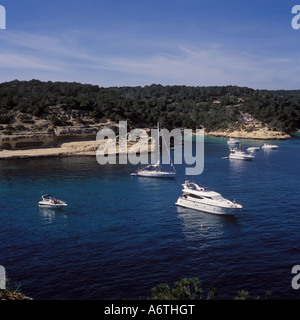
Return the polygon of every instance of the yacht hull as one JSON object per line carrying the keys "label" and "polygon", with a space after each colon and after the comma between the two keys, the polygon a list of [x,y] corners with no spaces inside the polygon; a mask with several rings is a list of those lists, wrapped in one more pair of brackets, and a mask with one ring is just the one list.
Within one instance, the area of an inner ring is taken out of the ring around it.
{"label": "yacht hull", "polygon": [[50,208],[60,208],[65,207],[68,205],[65,203],[55,204],[44,201],[40,201],[38,204],[39,207]]}
{"label": "yacht hull", "polygon": [[228,208],[211,205],[206,203],[202,203],[198,201],[189,200],[181,198],[180,196],[175,204],[179,206],[192,209],[209,213],[219,215],[234,215],[235,212],[237,208]]}
{"label": "yacht hull", "polygon": [[131,175],[134,175],[144,177],[162,178],[175,178],[175,173],[169,172],[139,172]]}
{"label": "yacht hull", "polygon": [[262,149],[269,150],[271,149],[274,150],[279,148],[276,146],[269,146],[267,147],[263,146]]}
{"label": "yacht hull", "polygon": [[229,159],[242,160],[246,161],[250,161],[254,158],[252,157],[246,157],[240,156],[242,157],[231,155],[229,155]]}
{"label": "yacht hull", "polygon": [[258,151],[261,149],[258,147],[249,147],[247,150],[247,151],[252,152]]}

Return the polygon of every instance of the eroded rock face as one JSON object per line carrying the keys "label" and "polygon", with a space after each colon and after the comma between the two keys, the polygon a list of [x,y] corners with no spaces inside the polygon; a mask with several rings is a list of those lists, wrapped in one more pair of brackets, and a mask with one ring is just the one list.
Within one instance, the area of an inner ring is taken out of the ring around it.
{"label": "eroded rock face", "polygon": [[98,128],[78,128],[70,127],[66,128],[65,127],[61,128],[57,128],[55,131],[55,135],[59,137],[60,136],[74,136],[78,135],[82,136],[89,135],[96,135],[98,131]]}
{"label": "eroded rock face", "polygon": [[[91,140],[96,140],[97,133],[100,129],[104,128],[104,126],[100,126],[86,127],[59,127],[55,129],[54,133],[30,133],[26,134],[4,135],[0,136],[0,149],[12,150],[17,149],[23,149],[42,148],[53,147],[57,146],[62,143],[67,142]],[[109,126],[105,126],[105,128],[112,129],[117,135],[119,129],[117,125],[111,125]]]}
{"label": "eroded rock face", "polygon": [[54,140],[55,136],[54,134],[28,134],[26,135],[18,135],[2,136],[0,139],[0,148],[5,149],[23,149],[30,148],[47,147],[52,145]]}

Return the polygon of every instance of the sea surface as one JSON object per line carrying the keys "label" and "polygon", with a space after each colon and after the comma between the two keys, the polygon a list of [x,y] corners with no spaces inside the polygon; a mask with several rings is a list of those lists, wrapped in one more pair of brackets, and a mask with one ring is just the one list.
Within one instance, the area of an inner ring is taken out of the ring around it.
{"label": "sea surface", "polygon": [[[284,141],[267,141],[279,145],[279,150],[255,152],[256,158],[250,162],[224,159],[229,153],[227,139],[206,137],[204,172],[199,176],[185,177],[185,165],[176,165],[177,175],[175,180],[134,177],[130,175],[138,166],[130,165],[99,165],[94,157],[77,157],[12,160],[0,162],[0,264],[4,266],[11,285],[20,285],[21,292],[35,299],[150,299],[152,288],[162,283],[172,284],[186,277],[200,279],[205,290],[212,286],[216,288],[219,298],[234,298],[240,290],[247,290],[250,294],[263,296],[266,291],[271,291],[271,298],[300,298],[300,291],[294,290],[291,285],[292,277],[291,270],[294,265],[300,264],[300,179],[300,136]],[[224,217],[177,207],[175,203],[182,190],[182,184],[187,177],[200,184],[221,193],[224,197],[242,204],[243,208],[233,217]],[[68,202],[68,207],[62,210],[39,209],[38,203],[43,193],[50,193]],[[265,141],[243,140],[242,148],[262,145]]]}

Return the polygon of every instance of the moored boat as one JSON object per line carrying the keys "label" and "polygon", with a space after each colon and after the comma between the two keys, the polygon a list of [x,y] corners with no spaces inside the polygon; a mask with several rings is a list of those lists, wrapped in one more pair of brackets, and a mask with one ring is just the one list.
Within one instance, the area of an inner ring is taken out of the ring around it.
{"label": "moored boat", "polygon": [[39,207],[52,208],[59,208],[66,207],[67,205],[67,203],[63,201],[51,196],[50,194],[47,194],[42,196],[42,200],[38,202]]}
{"label": "moored boat", "polygon": [[260,149],[260,147],[251,147],[247,148],[248,153],[249,152],[253,152],[261,150]]}
{"label": "moored boat", "polygon": [[228,145],[236,145],[240,143],[240,141],[235,139],[236,138],[231,138],[231,136],[227,142]]}
{"label": "moored boat", "polygon": [[261,147],[264,149],[276,149],[279,147],[276,145],[265,144]]}
{"label": "moored boat", "polygon": [[165,171],[162,166],[161,164],[160,157],[160,147],[159,143],[160,139],[160,135],[159,122],[157,125],[157,150],[158,160],[156,164],[151,164],[141,169],[140,169],[130,175],[134,176],[138,176],[156,178],[175,178],[176,172],[176,171],[171,158],[170,154],[169,152],[170,161],[171,159],[171,164],[173,171]]}
{"label": "moored boat", "polygon": [[254,155],[250,154],[248,154],[245,152],[236,148],[230,148],[230,150],[229,159],[246,160],[248,161],[254,159],[255,157]]}
{"label": "moored boat", "polygon": [[220,215],[233,215],[237,209],[241,209],[242,205],[236,203],[235,200],[231,201],[224,198],[220,193],[213,191],[208,190],[204,187],[201,187],[195,183],[190,181],[186,181],[183,185],[182,195],[177,200],[175,204],[179,206],[209,213]]}

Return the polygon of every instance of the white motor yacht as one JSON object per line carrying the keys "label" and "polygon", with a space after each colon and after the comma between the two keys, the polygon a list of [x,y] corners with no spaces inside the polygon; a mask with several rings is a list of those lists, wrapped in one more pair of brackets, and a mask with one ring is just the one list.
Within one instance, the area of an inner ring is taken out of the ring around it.
{"label": "white motor yacht", "polygon": [[67,205],[67,203],[61,200],[57,199],[49,194],[42,196],[42,201],[39,201],[38,205],[40,206],[38,207],[53,208],[57,208],[66,207]]}
{"label": "white motor yacht", "polygon": [[245,152],[236,148],[230,148],[230,150],[229,159],[246,160],[251,160],[256,157],[255,156],[251,154],[248,154]]}
{"label": "white motor yacht", "polygon": [[228,145],[235,145],[240,143],[240,141],[230,137],[228,141],[227,142]]}
{"label": "white motor yacht", "polygon": [[276,145],[265,144],[261,147],[264,149],[276,149],[279,147]]}
{"label": "white motor yacht", "polygon": [[182,184],[183,188],[183,195],[179,197],[175,205],[179,206],[206,212],[219,215],[233,215],[236,209],[241,209],[242,205],[235,203],[235,201],[231,201],[223,198],[221,194],[214,191],[207,190],[205,187],[200,187],[195,183],[190,181],[186,181]]}
{"label": "white motor yacht", "polygon": [[[158,178],[175,178],[176,172],[175,168],[172,161],[170,154],[169,152],[169,156],[171,161],[171,165],[173,169],[173,171],[164,171],[160,161],[160,152],[159,137],[160,139],[159,130],[159,122],[157,125],[158,138],[157,136],[157,148],[158,160],[156,164],[151,164],[147,166],[142,169],[140,169],[130,175],[135,176],[149,177]],[[164,136],[163,139],[164,141]]]}
{"label": "white motor yacht", "polygon": [[253,152],[261,150],[260,149],[260,147],[250,147],[246,149],[248,150],[246,151]]}

